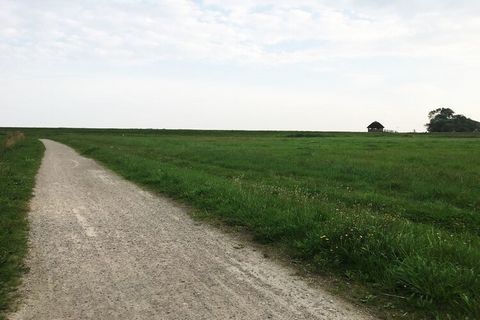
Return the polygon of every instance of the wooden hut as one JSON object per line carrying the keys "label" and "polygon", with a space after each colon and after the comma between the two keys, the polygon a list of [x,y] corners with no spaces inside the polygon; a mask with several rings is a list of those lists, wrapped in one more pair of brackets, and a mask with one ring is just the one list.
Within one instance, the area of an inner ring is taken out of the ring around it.
{"label": "wooden hut", "polygon": [[369,133],[370,132],[383,132],[384,130],[384,126],[380,123],[377,121],[373,121],[367,128]]}

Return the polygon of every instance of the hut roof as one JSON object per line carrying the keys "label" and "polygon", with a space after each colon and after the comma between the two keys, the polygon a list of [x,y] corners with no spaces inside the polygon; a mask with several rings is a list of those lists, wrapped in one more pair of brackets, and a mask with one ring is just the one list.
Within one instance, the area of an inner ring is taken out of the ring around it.
{"label": "hut roof", "polygon": [[377,121],[375,121],[371,123],[367,128],[379,129],[383,129],[385,127],[382,124]]}

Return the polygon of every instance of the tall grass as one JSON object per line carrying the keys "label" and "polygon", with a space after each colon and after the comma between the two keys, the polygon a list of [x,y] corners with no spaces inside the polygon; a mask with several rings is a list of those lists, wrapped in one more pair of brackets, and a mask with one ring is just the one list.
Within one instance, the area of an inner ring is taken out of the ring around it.
{"label": "tall grass", "polygon": [[19,282],[20,276],[24,269],[23,260],[27,247],[28,225],[26,214],[34,183],[34,178],[42,156],[43,148],[39,141],[26,137],[22,134],[16,134],[0,135],[0,319],[4,319],[4,314],[9,306],[14,294],[15,287]]}
{"label": "tall grass", "polygon": [[480,161],[480,140],[447,137],[411,136],[320,135],[287,137],[278,134],[250,136],[227,134],[140,134],[130,135],[127,131],[120,134],[59,134],[54,137],[101,161],[127,178],[193,205],[205,214],[218,217],[227,223],[247,227],[258,241],[270,243],[285,248],[294,258],[301,259],[321,272],[329,271],[347,279],[362,283],[378,292],[400,298],[392,302],[404,301],[420,314],[432,317],[459,319],[480,319]]}

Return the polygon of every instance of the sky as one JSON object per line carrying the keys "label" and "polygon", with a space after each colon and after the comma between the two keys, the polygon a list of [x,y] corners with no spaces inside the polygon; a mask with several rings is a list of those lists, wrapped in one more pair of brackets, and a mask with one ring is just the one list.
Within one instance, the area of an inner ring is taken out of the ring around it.
{"label": "sky", "polygon": [[387,129],[399,131],[424,131],[428,112],[438,107],[449,107],[459,113],[480,121],[480,1],[476,0],[133,0],[0,0],[0,126],[158,128],[271,130],[363,131],[373,121],[380,121]]}

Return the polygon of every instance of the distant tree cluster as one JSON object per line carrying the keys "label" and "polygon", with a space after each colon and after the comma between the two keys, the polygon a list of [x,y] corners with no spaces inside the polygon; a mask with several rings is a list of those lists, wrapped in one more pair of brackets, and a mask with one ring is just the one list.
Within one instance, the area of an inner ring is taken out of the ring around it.
{"label": "distant tree cluster", "polygon": [[430,122],[426,124],[427,130],[430,132],[469,132],[480,131],[480,122],[471,119],[459,114],[455,114],[453,110],[449,108],[438,108],[431,111],[428,115]]}

